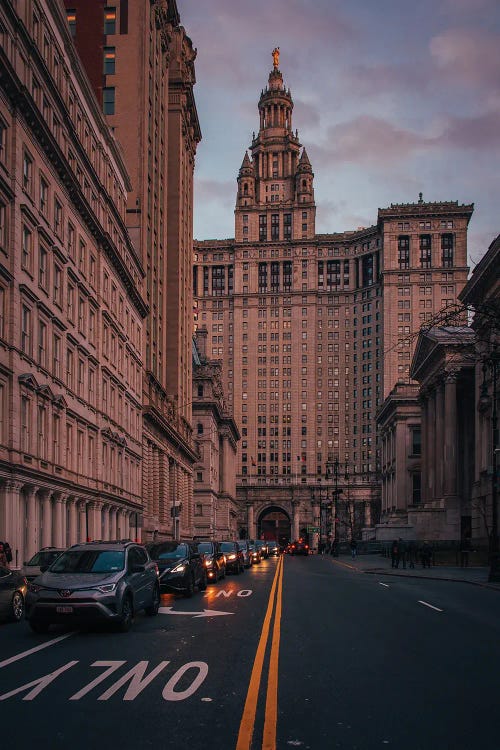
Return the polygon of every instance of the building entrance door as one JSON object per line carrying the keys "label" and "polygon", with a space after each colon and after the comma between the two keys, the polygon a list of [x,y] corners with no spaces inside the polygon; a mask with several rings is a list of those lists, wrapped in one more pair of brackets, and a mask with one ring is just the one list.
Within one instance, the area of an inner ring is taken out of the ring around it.
{"label": "building entrance door", "polygon": [[288,514],[280,508],[276,507],[266,509],[261,515],[258,522],[258,537],[269,541],[274,539],[281,545],[286,545],[291,537],[291,523]]}

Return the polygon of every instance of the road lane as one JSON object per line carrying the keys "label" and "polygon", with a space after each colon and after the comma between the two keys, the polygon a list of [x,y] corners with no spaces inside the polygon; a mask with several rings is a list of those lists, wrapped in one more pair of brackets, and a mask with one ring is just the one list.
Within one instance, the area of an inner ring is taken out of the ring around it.
{"label": "road lane", "polygon": [[[104,747],[137,748],[177,748],[186,744],[192,748],[235,747],[246,694],[270,590],[276,570],[276,560],[268,560],[238,576],[232,576],[208,588],[205,596],[198,592],[190,600],[174,596],[163,597],[162,605],[184,615],[160,614],[152,619],[139,614],[130,633],[120,634],[103,629],[82,633],[6,666],[0,673],[0,696],[12,694],[0,702],[0,718],[3,742],[19,750],[36,746],[41,749]],[[21,651],[17,643],[40,643],[40,637],[29,633],[27,623],[18,624],[15,637],[9,629],[9,653],[1,655],[8,659]],[[196,617],[197,613],[207,610],[232,612],[231,616]],[[54,628],[47,637],[47,642],[62,633]],[[30,714],[30,722],[25,720],[27,706]]]}

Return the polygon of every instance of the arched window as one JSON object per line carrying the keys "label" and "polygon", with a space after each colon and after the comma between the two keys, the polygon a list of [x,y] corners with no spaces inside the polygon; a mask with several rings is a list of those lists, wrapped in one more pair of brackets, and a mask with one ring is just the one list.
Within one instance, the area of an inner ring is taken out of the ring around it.
{"label": "arched window", "polygon": [[203,425],[202,423],[198,423],[197,426],[197,434],[199,435],[203,434],[204,430]]}
{"label": "arched window", "polygon": [[197,392],[198,397],[203,397],[204,393],[204,390],[203,385],[198,385]]}
{"label": "arched window", "polygon": [[304,178],[304,180],[302,180],[302,188],[305,189],[307,188],[307,182]]}
{"label": "arched window", "polygon": [[248,194],[248,184],[246,183],[244,183],[244,196],[247,196]]}

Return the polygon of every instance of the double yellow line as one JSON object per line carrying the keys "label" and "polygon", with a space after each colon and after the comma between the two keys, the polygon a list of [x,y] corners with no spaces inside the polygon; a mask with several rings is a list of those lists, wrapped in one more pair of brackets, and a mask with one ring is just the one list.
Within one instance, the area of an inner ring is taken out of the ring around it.
{"label": "double yellow line", "polygon": [[283,556],[280,556],[272,585],[265,617],[255,658],[240,726],[236,750],[250,750],[255,723],[256,713],[263,667],[273,613],[274,619],[269,663],[262,750],[276,750],[277,711],[278,703],[278,669],[282,599],[283,563]]}

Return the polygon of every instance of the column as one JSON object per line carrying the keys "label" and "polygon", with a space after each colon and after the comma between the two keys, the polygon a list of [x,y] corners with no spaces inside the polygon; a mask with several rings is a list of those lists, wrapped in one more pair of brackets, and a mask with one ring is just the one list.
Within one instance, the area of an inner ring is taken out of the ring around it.
{"label": "column", "polygon": [[83,542],[87,541],[87,504],[85,500],[81,500],[78,507],[79,519],[79,542]]}
{"label": "column", "polygon": [[428,421],[428,447],[429,445],[427,466],[428,474],[428,483],[431,499],[436,500],[438,499],[436,488],[435,473],[436,475],[436,393],[434,389],[429,393],[428,409],[427,413]]}
{"label": "column", "polygon": [[452,372],[447,374],[445,384],[445,391],[444,395],[445,407],[444,424],[445,422],[445,437],[444,441],[445,451],[445,496],[456,496],[456,475],[457,471],[456,462],[456,438],[457,430],[456,407],[456,373]]}
{"label": "column", "polygon": [[444,387],[442,382],[438,382],[436,389],[436,399],[435,403],[436,413],[436,439],[435,456],[436,478],[436,487],[435,494],[437,498],[442,499],[444,496],[444,472],[445,468],[444,461],[444,423],[443,419],[444,401]]}
{"label": "column", "polygon": [[295,540],[299,538],[299,509],[300,505],[299,501],[295,500],[296,501],[292,501],[292,510],[293,516],[292,520],[293,534],[293,539]]}
{"label": "column", "polygon": [[110,509],[109,505],[103,506],[103,517],[104,521],[103,536],[104,540],[110,540]]}
{"label": "column", "polygon": [[25,558],[24,553],[24,509],[22,505],[23,498],[21,494],[21,490],[23,486],[21,482],[8,481],[2,486],[3,499],[0,503],[0,538],[8,542],[11,546],[13,557],[13,562],[14,566],[22,564]]}
{"label": "column", "polygon": [[249,538],[253,539],[255,538],[254,519],[254,508],[252,503],[247,503],[247,518],[248,534]]}
{"label": "column", "polygon": [[31,486],[26,489],[27,515],[26,519],[25,554],[27,561],[36,553],[38,547],[37,540],[38,536],[37,531],[37,501],[36,494],[38,490],[38,487]]}
{"label": "column", "polygon": [[370,527],[371,525],[371,505],[370,501],[365,501],[364,506],[364,523],[365,527]]}
{"label": "column", "polygon": [[53,542],[55,546],[60,547],[64,546],[63,525],[63,511],[64,507],[62,494],[54,493],[53,497],[54,501],[53,516],[54,520],[53,531]]}
{"label": "column", "polygon": [[52,546],[52,501],[50,492],[48,491],[44,493],[42,501],[42,546]]}
{"label": "column", "polygon": [[109,512],[109,535],[110,540],[117,540],[117,518],[116,520],[117,512],[117,507],[110,507]]}
{"label": "column", "polygon": [[421,449],[421,494],[423,503],[427,502],[430,499],[428,487],[428,473],[427,469],[429,446],[427,441],[428,429],[428,402],[426,397],[422,395],[421,398],[421,440],[422,444]]}
{"label": "column", "polygon": [[78,511],[77,502],[74,497],[68,501],[69,505],[69,516],[68,537],[68,541],[69,545],[72,545],[78,543],[78,531],[77,527],[78,519]]}

